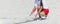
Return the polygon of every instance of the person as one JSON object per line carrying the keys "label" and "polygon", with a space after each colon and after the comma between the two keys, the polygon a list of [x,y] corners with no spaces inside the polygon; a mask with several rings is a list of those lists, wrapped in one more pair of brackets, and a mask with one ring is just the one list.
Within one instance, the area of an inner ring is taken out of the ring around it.
{"label": "person", "polygon": [[35,16],[39,15],[40,18],[46,18],[49,12],[49,9],[46,3],[46,0],[35,0],[34,4],[34,8],[33,8],[31,13],[30,16],[37,10],[37,14]]}

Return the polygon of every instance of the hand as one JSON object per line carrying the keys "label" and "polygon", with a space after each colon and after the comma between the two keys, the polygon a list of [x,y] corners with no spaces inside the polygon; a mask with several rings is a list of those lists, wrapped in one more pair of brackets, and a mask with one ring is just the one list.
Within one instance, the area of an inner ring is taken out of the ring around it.
{"label": "hand", "polygon": [[29,16],[31,16],[33,14],[31,13]]}

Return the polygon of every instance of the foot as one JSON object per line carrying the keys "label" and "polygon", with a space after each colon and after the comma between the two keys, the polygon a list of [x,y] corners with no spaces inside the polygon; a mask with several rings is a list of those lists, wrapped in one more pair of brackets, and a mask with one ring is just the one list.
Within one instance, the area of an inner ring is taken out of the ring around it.
{"label": "foot", "polygon": [[41,20],[45,20],[47,18],[41,18]]}
{"label": "foot", "polygon": [[48,17],[41,17],[41,20],[44,20]]}

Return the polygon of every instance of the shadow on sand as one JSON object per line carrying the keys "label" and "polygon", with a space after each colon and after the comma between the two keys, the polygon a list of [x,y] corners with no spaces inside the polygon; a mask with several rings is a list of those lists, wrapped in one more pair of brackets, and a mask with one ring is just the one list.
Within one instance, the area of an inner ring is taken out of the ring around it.
{"label": "shadow on sand", "polygon": [[24,23],[31,22],[39,20],[45,20],[47,18],[42,19],[44,18],[36,18],[32,20],[28,20],[24,22],[14,23],[16,24],[20,24]]}

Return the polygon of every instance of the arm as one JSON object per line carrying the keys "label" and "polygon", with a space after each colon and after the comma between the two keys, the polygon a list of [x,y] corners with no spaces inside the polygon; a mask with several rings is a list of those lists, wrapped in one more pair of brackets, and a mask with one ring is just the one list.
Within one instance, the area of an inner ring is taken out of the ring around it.
{"label": "arm", "polygon": [[33,8],[31,13],[30,16],[36,11],[36,7],[34,5],[34,8]]}

